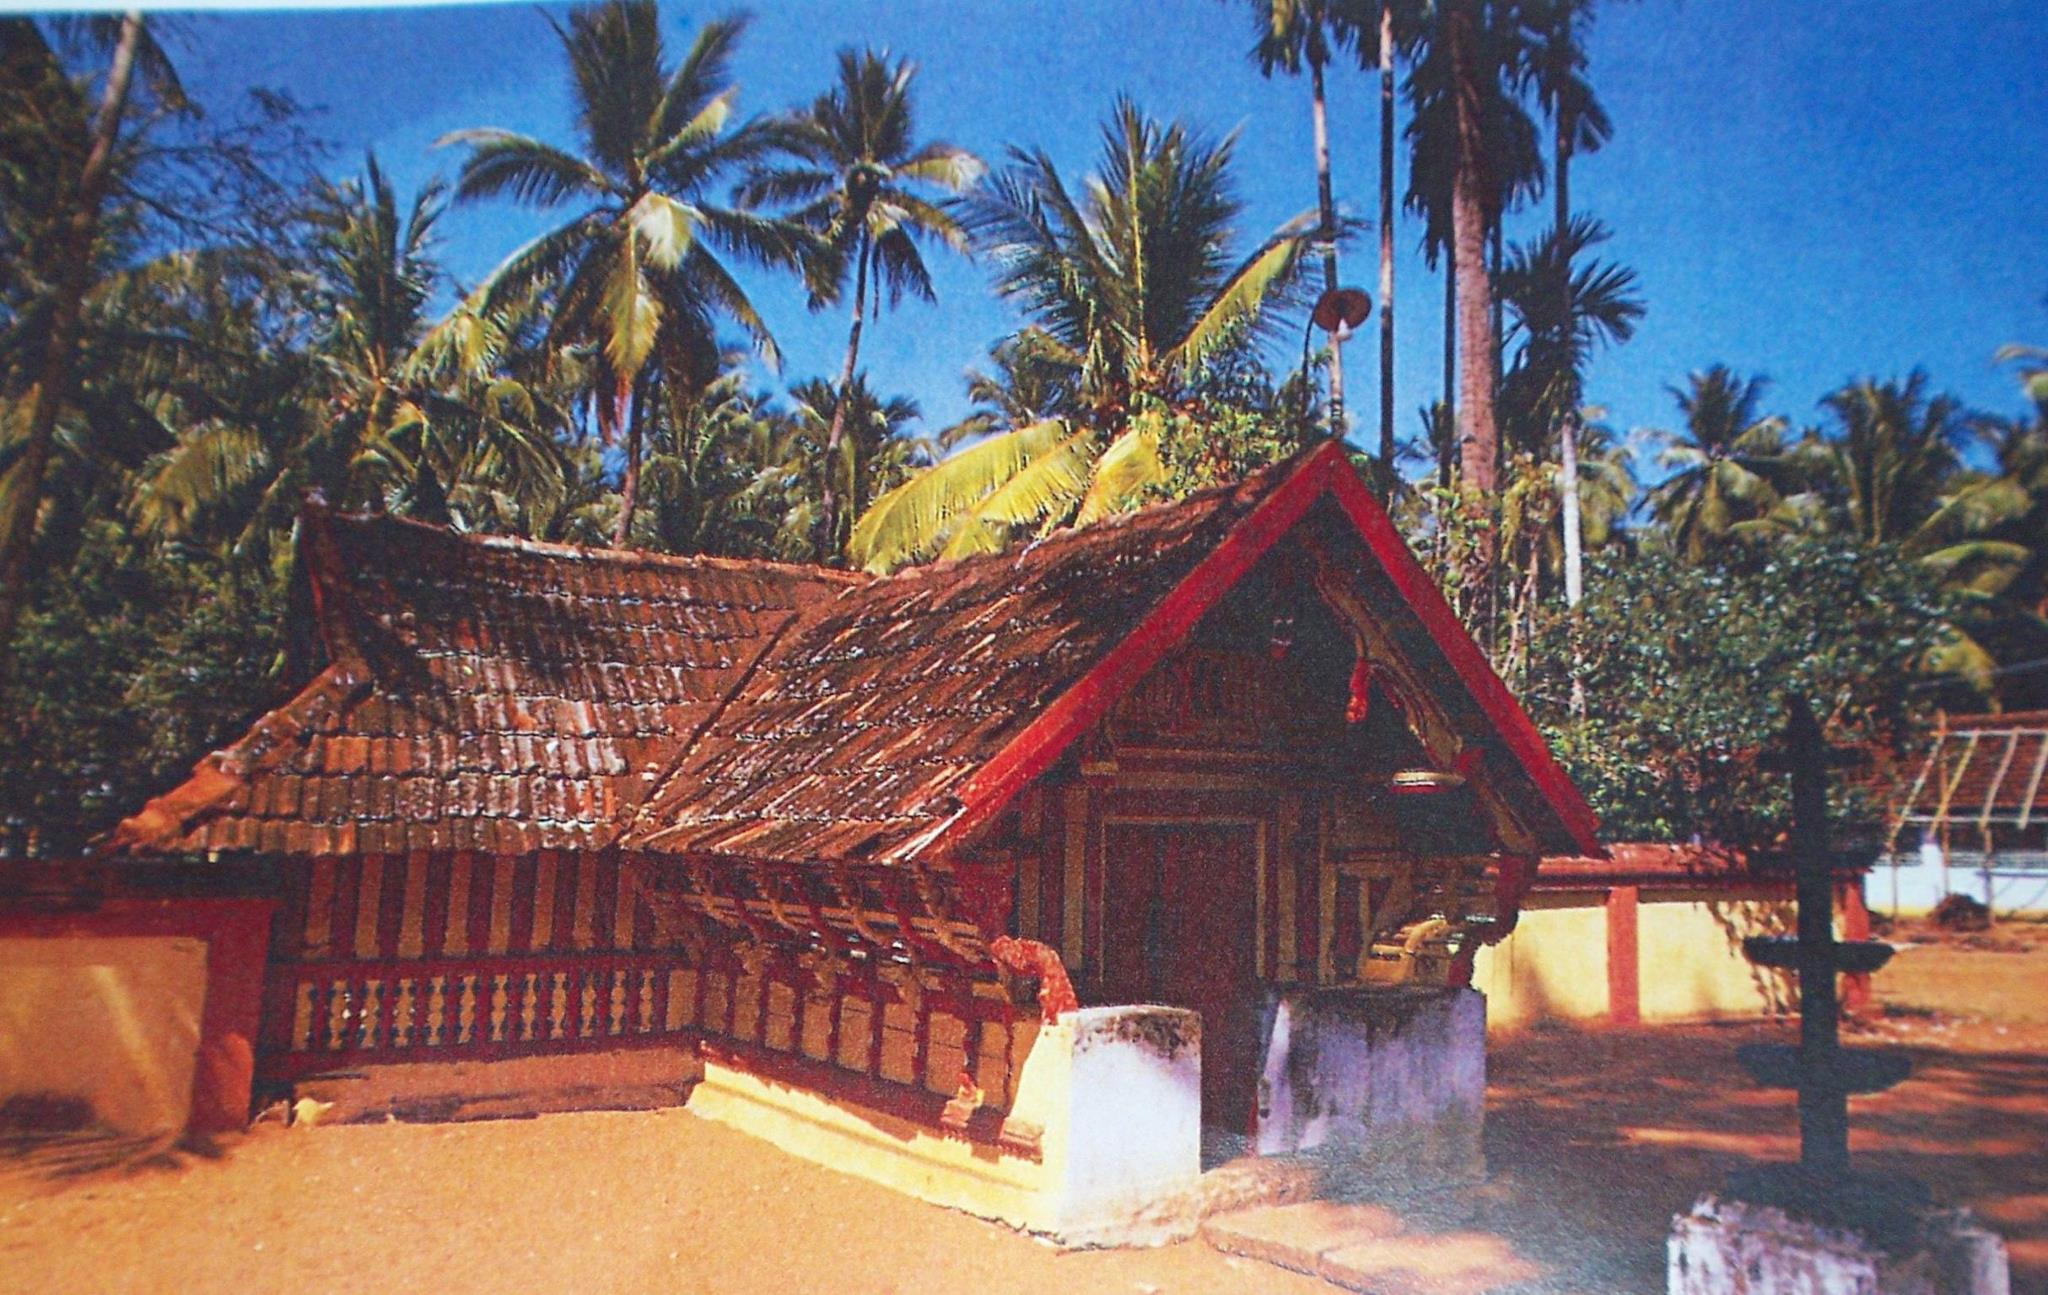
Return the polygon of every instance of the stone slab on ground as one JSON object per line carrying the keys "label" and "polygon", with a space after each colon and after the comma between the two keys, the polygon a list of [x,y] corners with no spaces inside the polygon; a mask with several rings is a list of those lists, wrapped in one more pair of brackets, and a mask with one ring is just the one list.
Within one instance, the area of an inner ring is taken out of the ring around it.
{"label": "stone slab on ground", "polygon": [[1378,1295],[1484,1295],[1540,1276],[1538,1268],[1502,1237],[1477,1231],[1426,1232],[1409,1230],[1409,1220],[1384,1205],[1312,1201],[1259,1208],[1215,1216],[1204,1223],[1201,1234],[1218,1250],[1320,1278],[1346,1289]]}
{"label": "stone slab on ground", "polygon": [[1667,1295],[2010,1295],[2009,1265],[2004,1241],[1961,1210],[1928,1208],[1922,1212],[1915,1235],[1887,1247],[1852,1229],[1824,1226],[1792,1217],[1775,1207],[1709,1195],[1699,1199],[1691,1213],[1674,1218],[1668,1252]]}
{"label": "stone slab on ground", "polygon": [[1219,1250],[1306,1273],[1316,1273],[1321,1256],[1326,1251],[1379,1239],[1401,1232],[1404,1226],[1398,1216],[1380,1206],[1317,1201],[1253,1208],[1219,1215],[1204,1222],[1202,1235]]}
{"label": "stone slab on ground", "polygon": [[1325,1280],[1345,1288],[1374,1295],[1480,1295],[1514,1286],[1539,1276],[1541,1271],[1502,1237],[1482,1232],[1403,1233],[1336,1248],[1322,1254],[1316,1273]]}

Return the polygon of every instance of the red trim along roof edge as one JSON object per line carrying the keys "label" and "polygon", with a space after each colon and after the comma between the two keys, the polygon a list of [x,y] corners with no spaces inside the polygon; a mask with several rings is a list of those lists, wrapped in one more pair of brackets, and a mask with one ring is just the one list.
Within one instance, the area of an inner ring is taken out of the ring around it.
{"label": "red trim along roof edge", "polygon": [[955,815],[891,852],[900,857],[945,853],[990,821],[1141,679],[1325,494],[1334,498],[1465,685],[1580,850],[1589,857],[1605,856],[1597,835],[1598,819],[1510,692],[1500,680],[1349,461],[1345,447],[1334,439],[1308,455],[1292,474],[1251,510],[1130,634],[995,755],[962,788],[963,807]]}

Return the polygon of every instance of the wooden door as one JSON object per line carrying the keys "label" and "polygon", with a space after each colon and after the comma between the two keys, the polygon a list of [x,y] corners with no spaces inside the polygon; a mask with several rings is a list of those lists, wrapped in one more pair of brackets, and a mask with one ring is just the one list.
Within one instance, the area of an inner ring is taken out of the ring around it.
{"label": "wooden door", "polygon": [[1203,1123],[1241,1133],[1249,1129],[1260,1061],[1258,1030],[1260,989],[1255,960],[1258,825],[1249,823],[1111,824],[1105,828],[1104,990],[1110,1002],[1150,1002],[1191,1009],[1202,1015]]}

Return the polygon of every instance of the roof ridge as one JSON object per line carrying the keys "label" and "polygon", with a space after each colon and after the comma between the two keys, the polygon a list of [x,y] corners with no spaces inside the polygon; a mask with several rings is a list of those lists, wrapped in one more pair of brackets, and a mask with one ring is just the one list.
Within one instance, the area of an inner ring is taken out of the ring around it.
{"label": "roof ridge", "polygon": [[92,854],[105,854],[156,846],[183,833],[202,815],[212,811],[259,772],[265,771],[293,753],[294,745],[338,719],[374,682],[374,672],[359,658],[336,659],[283,702],[265,712],[235,742],[208,752],[195,762],[186,778],[117,824],[92,847]]}
{"label": "roof ridge", "polygon": [[1324,441],[1263,465],[1234,480],[1207,486],[1176,499],[1161,500],[1084,525],[1067,524],[1020,548],[906,565],[883,575],[819,564],[704,554],[668,554],[642,549],[587,546],[484,531],[461,531],[452,526],[386,513],[348,512],[311,500],[306,509],[331,521],[357,526],[386,525],[416,530],[476,547],[538,556],[616,564],[750,572],[768,570],[830,581],[851,589],[879,581],[913,580],[929,574],[949,574],[968,564],[1007,559],[1011,560],[1049,544],[1065,543],[1106,528],[1121,528],[1170,510],[1177,510],[1243,492],[1254,486],[1258,495],[1276,488],[1308,459],[1331,443]]}
{"label": "roof ridge", "polygon": [[2048,709],[2036,708],[2010,711],[1979,712],[1967,714],[1949,714],[1944,718],[1948,731],[1994,728],[2048,726]]}
{"label": "roof ridge", "polygon": [[1331,442],[1323,441],[1262,465],[1239,478],[1200,488],[1176,499],[1163,499],[1083,525],[1067,524],[1023,546],[1003,548],[994,552],[908,564],[877,578],[884,581],[910,580],[924,575],[954,573],[968,565],[1007,559],[1012,561],[1050,545],[1070,542],[1112,529],[1138,524],[1168,511],[1177,511],[1243,493],[1250,487],[1254,498],[1270,492],[1290,478],[1295,470]]}
{"label": "roof ridge", "polygon": [[457,530],[453,527],[385,513],[353,513],[313,506],[330,520],[354,526],[387,525],[411,529],[475,547],[538,556],[616,564],[751,572],[768,570],[862,586],[877,578],[867,573],[815,564],[704,554],[668,554],[645,549],[599,547],[540,540],[494,532]]}

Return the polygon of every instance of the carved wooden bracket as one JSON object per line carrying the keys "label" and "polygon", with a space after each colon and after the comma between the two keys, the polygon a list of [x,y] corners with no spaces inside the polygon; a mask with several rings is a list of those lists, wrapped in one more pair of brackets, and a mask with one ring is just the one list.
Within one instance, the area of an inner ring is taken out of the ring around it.
{"label": "carved wooden bracket", "polygon": [[1039,983],[1038,997],[1043,1021],[1052,1024],[1063,1011],[1077,1010],[1080,1005],[1068,973],[1058,952],[1040,941],[1003,935],[990,942],[989,951],[999,967],[1014,974],[1037,979]]}

